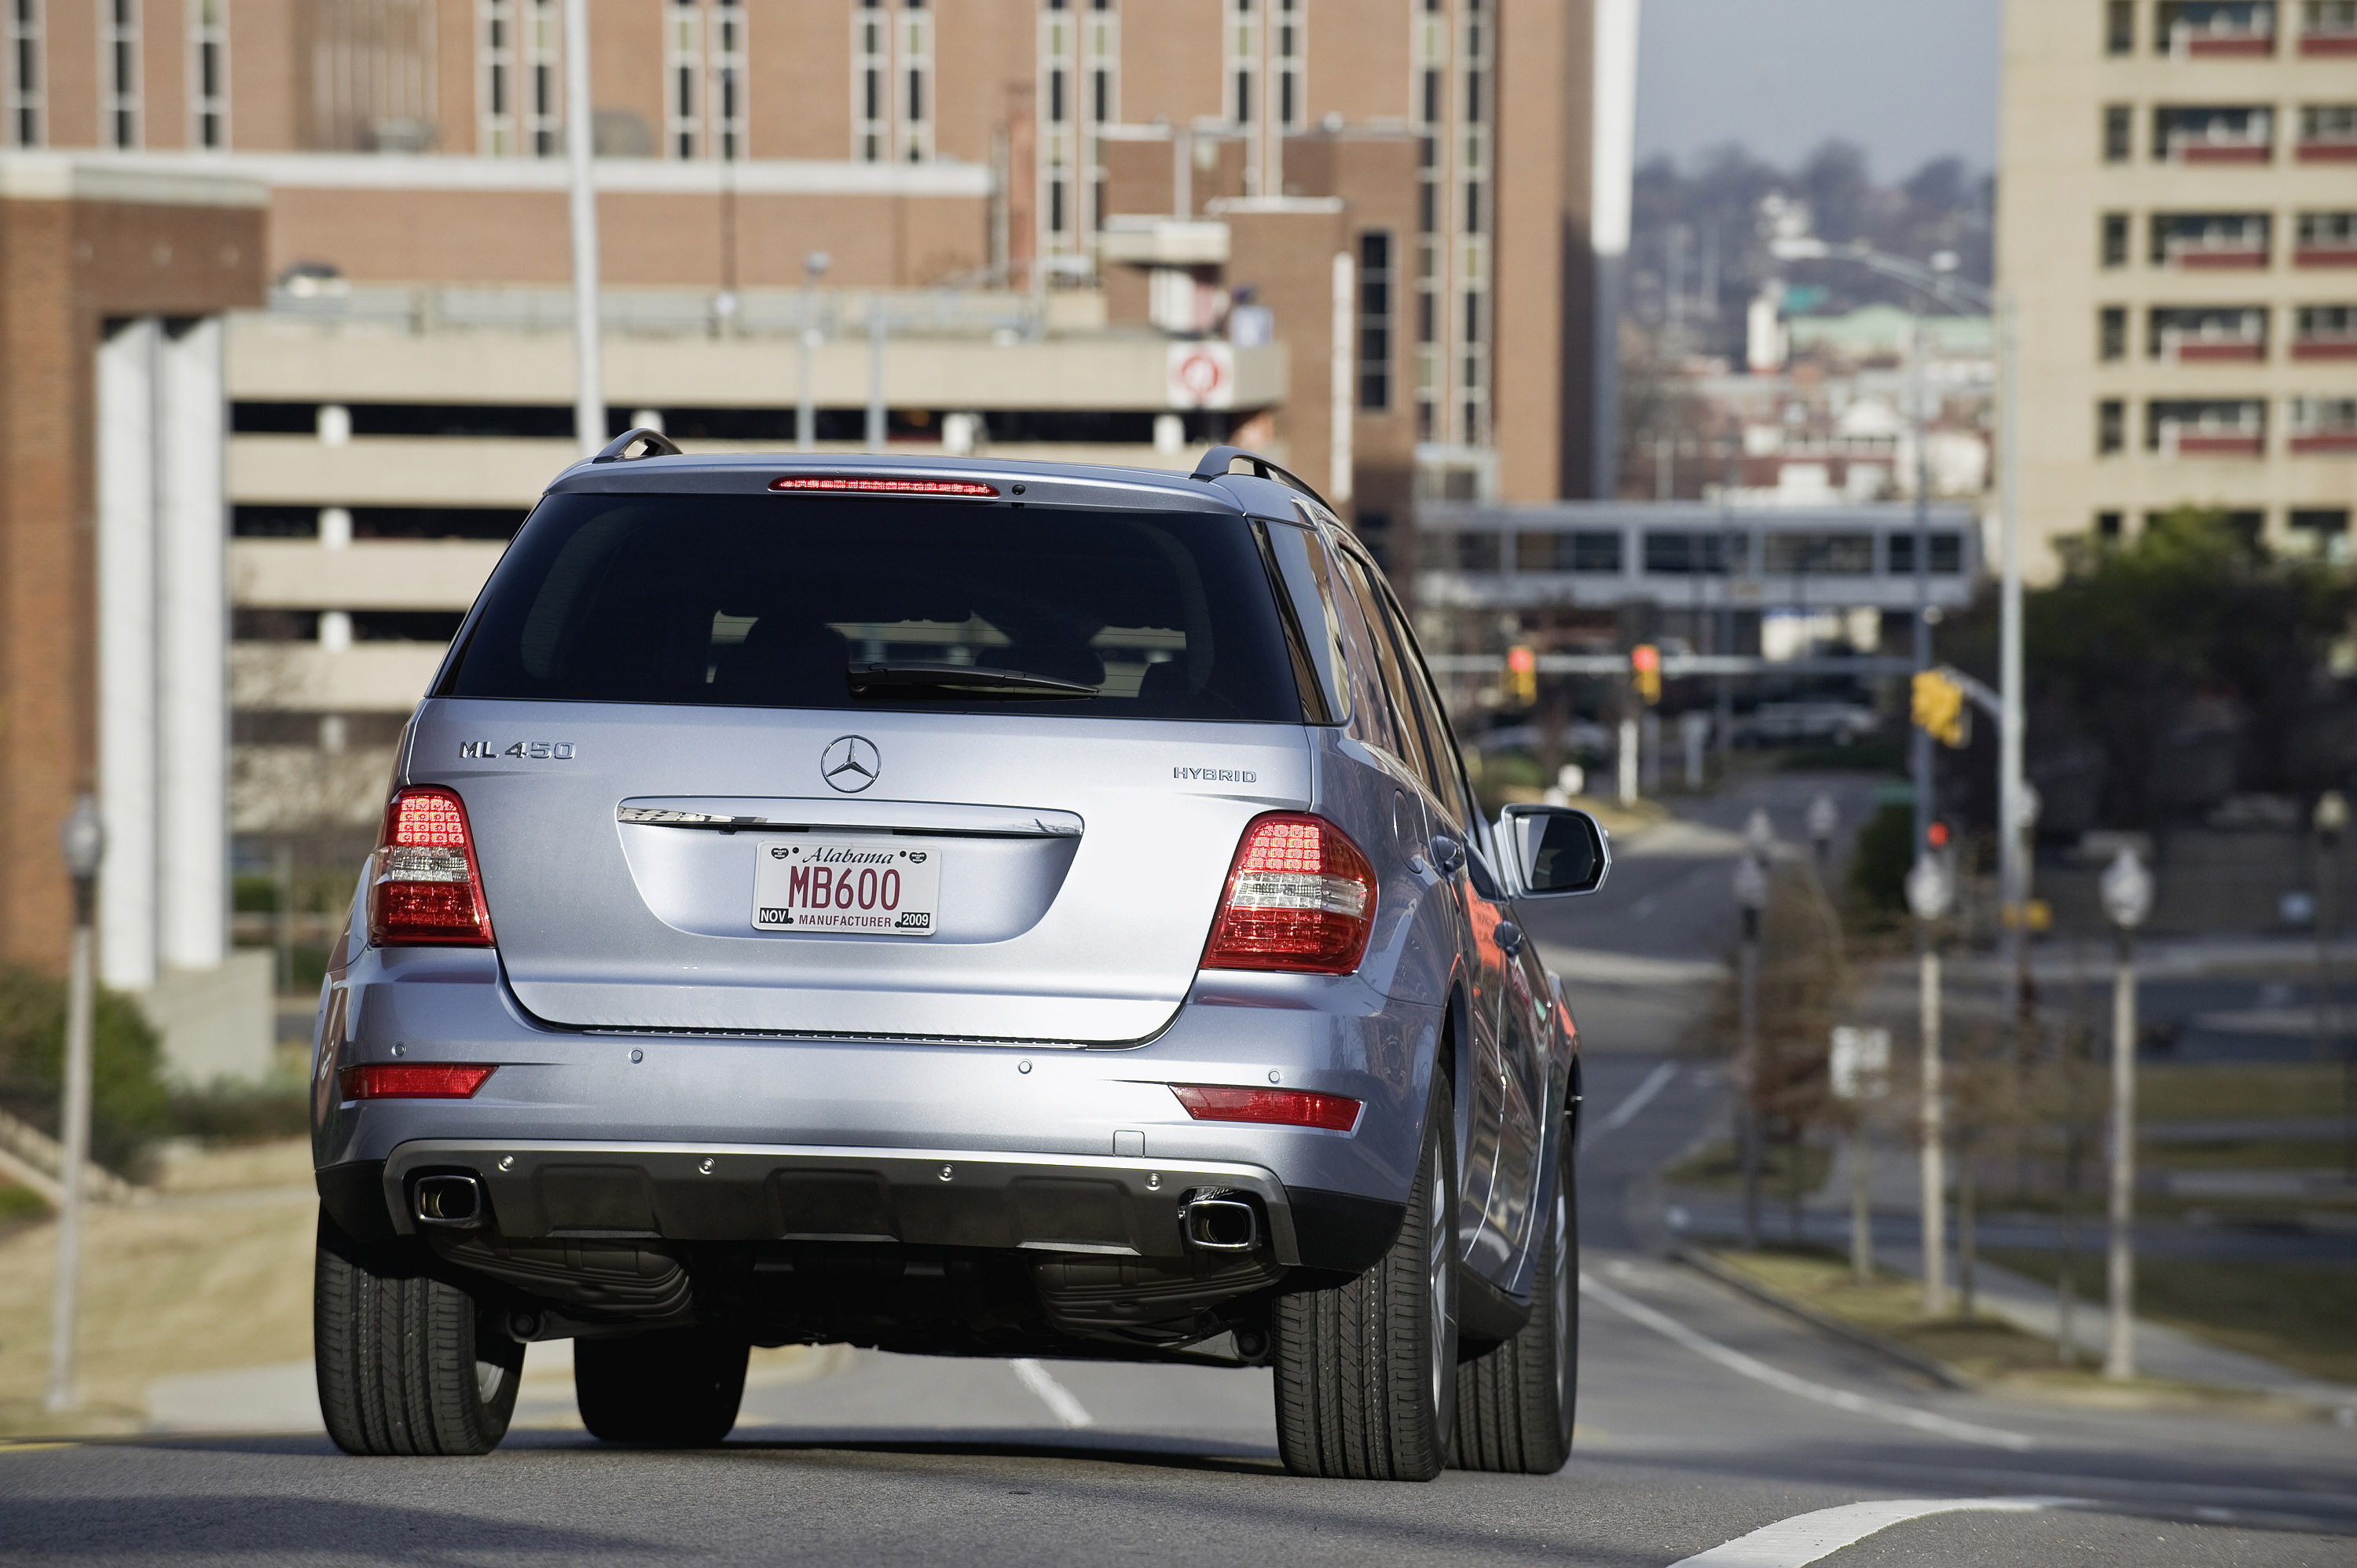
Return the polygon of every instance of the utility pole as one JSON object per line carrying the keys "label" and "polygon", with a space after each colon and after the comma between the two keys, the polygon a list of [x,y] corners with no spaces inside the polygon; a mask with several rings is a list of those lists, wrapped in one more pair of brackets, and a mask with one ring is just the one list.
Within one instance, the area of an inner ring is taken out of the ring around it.
{"label": "utility pole", "polygon": [[828,252],[813,251],[805,257],[803,284],[801,298],[801,329],[798,335],[798,384],[796,450],[804,453],[814,451],[816,421],[813,358],[823,339],[817,322],[814,287],[832,263]]}
{"label": "utility pole", "polygon": [[2319,1062],[2329,1059],[2338,1033],[2330,958],[2331,929],[2336,910],[2339,838],[2349,823],[2349,810],[2345,797],[2338,789],[2328,789],[2319,796],[2311,814],[2316,841],[2314,923],[2316,935],[2317,981],[2315,1002],[2315,1055]]}
{"label": "utility pole", "polygon": [[[1739,1098],[1738,1128],[1743,1187],[1743,1245],[1748,1251],[1758,1249],[1760,1163],[1759,983],[1761,915],[1768,899],[1769,889],[1762,858],[1748,845],[1734,872],[1733,889],[1742,918],[1739,988],[1739,1033],[1736,1087]],[[1755,812],[1754,822],[1765,822],[1762,815]]]}
{"label": "utility pole", "polygon": [[565,0],[566,136],[569,167],[569,209],[573,259],[576,365],[576,441],[582,456],[594,456],[607,442],[600,340],[598,237],[594,184],[593,113],[590,89],[590,45],[587,0]]}
{"label": "utility pole", "polygon": [[2116,1380],[2129,1380],[2135,1374],[2134,1316],[2135,1272],[2133,1227],[2136,1143],[2135,1078],[2137,1016],[2133,932],[2149,914],[2154,894],[2153,879],[2133,849],[2123,848],[2101,877],[2100,889],[2104,910],[2118,932],[2114,1002],[2113,1076],[2107,1277],[2109,1316],[2104,1377]]}
{"label": "utility pole", "polygon": [[887,324],[884,301],[872,294],[866,301],[869,357],[868,395],[866,413],[865,451],[880,454],[887,449],[888,433],[884,380],[886,361]]}
{"label": "utility pole", "polygon": [[79,1409],[75,1366],[79,1279],[91,1119],[93,1035],[93,921],[97,875],[106,838],[94,797],[83,792],[60,832],[60,844],[74,887],[74,923],[70,966],[65,1072],[62,1090],[59,1183],[62,1190],[54,1285],[51,1367],[45,1404],[51,1413]]}
{"label": "utility pole", "polygon": [[2000,377],[1999,434],[2000,492],[2000,607],[1998,787],[2000,903],[2012,918],[2002,922],[2015,994],[2011,1013],[2022,1018],[2027,988],[2029,884],[2029,837],[2040,808],[2025,779],[2025,687],[2022,573],[2019,504],[2020,448],[2018,305],[2016,295],[2008,289],[1996,298]]}
{"label": "utility pole", "polygon": [[1940,1317],[1947,1312],[1944,1128],[1942,1043],[1942,961],[1932,927],[1949,910],[1953,892],[1952,874],[1943,858],[1927,851],[1921,854],[1906,882],[1907,899],[1918,923],[1920,1028],[1921,1036],[1919,1126],[1921,1147],[1921,1236],[1923,1267],[1923,1311],[1926,1316]]}

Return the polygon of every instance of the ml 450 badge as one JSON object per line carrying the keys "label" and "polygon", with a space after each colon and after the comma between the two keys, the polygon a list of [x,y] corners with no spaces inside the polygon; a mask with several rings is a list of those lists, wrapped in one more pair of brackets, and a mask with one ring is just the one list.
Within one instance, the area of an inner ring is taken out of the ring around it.
{"label": "ml 450 badge", "polygon": [[495,741],[468,741],[459,743],[462,759],[489,759],[499,757],[540,760],[573,760],[575,757],[574,742],[518,741],[502,747]]}
{"label": "ml 450 badge", "polygon": [[876,935],[927,937],[937,929],[942,856],[939,849],[910,849],[871,842],[817,840],[764,841],[756,846],[753,925],[759,929],[850,932]]}

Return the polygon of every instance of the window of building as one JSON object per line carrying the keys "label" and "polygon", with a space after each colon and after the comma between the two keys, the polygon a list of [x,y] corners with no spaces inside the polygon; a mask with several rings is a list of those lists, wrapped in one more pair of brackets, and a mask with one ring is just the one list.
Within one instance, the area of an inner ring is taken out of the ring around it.
{"label": "window of building", "polygon": [[2297,308],[2292,351],[2294,359],[2357,359],[2357,304],[2303,306]]}
{"label": "window of building", "polygon": [[2115,455],[2125,450],[2126,405],[2122,399],[2106,399],[2099,402],[2096,407],[2096,451],[2099,456]]}
{"label": "window of building", "polygon": [[2304,161],[2346,161],[2357,159],[2357,103],[2309,104],[2301,107],[2298,156]]}
{"label": "window of building", "polygon": [[2132,156],[2132,109],[2129,105],[2106,105],[2103,111],[2103,156],[2105,162],[2117,163],[2128,161]]}
{"label": "window of building", "polygon": [[2206,457],[2225,456],[2258,456],[2264,454],[2267,404],[2263,398],[2236,399],[2155,399],[2147,404],[2145,449],[2168,456]]}
{"label": "window of building", "polygon": [[1357,400],[1360,410],[1381,413],[1391,408],[1394,296],[1394,256],[1395,248],[1394,237],[1389,231],[1370,231],[1360,235],[1358,266]]}
{"label": "window of building", "polygon": [[2094,518],[2094,532],[2099,539],[2115,541],[2121,537],[2123,531],[2124,514],[2115,509],[2097,511]]}
{"label": "window of building", "polygon": [[1254,0],[1230,0],[1229,12],[1222,32],[1223,79],[1228,90],[1227,117],[1231,124],[1240,128],[1255,123],[1254,100],[1258,79],[1260,39]]}
{"label": "window of building", "polygon": [[552,157],[563,153],[563,91],[560,53],[563,26],[557,0],[526,0],[517,20],[521,54],[521,147],[534,156]]}
{"label": "window of building", "polygon": [[2135,0],[2107,0],[2105,10],[2105,53],[2114,56],[2127,55],[2133,51],[2135,36]]}
{"label": "window of building", "polygon": [[2127,329],[2126,310],[2119,306],[2104,306],[2099,310],[2098,359],[2104,361],[2114,361],[2125,358]]}
{"label": "window of building", "polygon": [[873,163],[886,161],[889,106],[888,21],[878,0],[865,0],[851,18],[852,44],[853,157],[857,161]]}
{"label": "window of building", "polygon": [[908,4],[895,26],[898,76],[901,90],[899,105],[898,156],[901,161],[914,163],[930,161],[933,157],[934,96],[933,20],[931,13],[918,4]]}
{"label": "window of building", "polygon": [[716,155],[726,161],[748,156],[748,118],[746,92],[748,72],[746,7],[737,0],[719,0],[713,16],[710,101]]}
{"label": "window of building", "polygon": [[2150,259],[2153,264],[2194,269],[2230,267],[2264,267],[2269,255],[2271,220],[2266,213],[2157,213],[2152,217]]}
{"label": "window of building", "polygon": [[2271,152],[2273,111],[2266,105],[2162,105],[2153,113],[2152,158],[2190,164],[2265,162]]}
{"label": "window of building", "polygon": [[[1933,575],[1956,575],[1963,571],[1963,546],[1961,534],[1952,529],[1930,532],[1927,573]],[[1910,530],[1889,533],[1887,543],[1888,570],[1894,575],[1911,574],[1914,569],[1914,537]]]}
{"label": "window of building", "polygon": [[479,121],[478,145],[480,152],[492,156],[511,156],[518,149],[515,107],[515,0],[478,0],[478,44],[477,54]]}
{"label": "window of building", "polygon": [[[1764,570],[1770,575],[1863,575],[1872,574],[1874,560],[1874,536],[1865,532],[1779,532],[1766,534],[1763,552]],[[1933,563],[1936,570],[1938,553],[1934,549]]]}
{"label": "window of building", "polygon": [[2264,360],[2266,356],[2267,309],[2255,305],[2219,306],[2156,306],[2149,312],[2147,321],[2147,354],[2152,359],[2179,362]]}
{"label": "window of building", "polygon": [[141,35],[138,0],[102,0],[102,56],[101,134],[105,145],[116,149],[134,149],[141,145],[140,104],[141,101]]}
{"label": "window of building", "polygon": [[2126,264],[2129,243],[2129,217],[2124,213],[2106,213],[2102,216],[2100,230],[2100,250],[2102,264],[2108,268],[2123,266]]}
{"label": "window of building", "polygon": [[2301,212],[2297,218],[2295,263],[2301,266],[2357,266],[2357,210]]}
{"label": "window of building", "polygon": [[205,149],[221,149],[228,145],[227,33],[223,14],[225,0],[195,0],[190,7],[188,63],[191,145]]}
{"label": "window of building", "polygon": [[673,0],[664,22],[665,146],[670,156],[680,160],[698,157],[703,136],[704,16],[695,0]]}
{"label": "window of building", "polygon": [[12,145],[35,148],[44,144],[42,16],[43,0],[5,0],[7,22],[5,76],[7,134]]}
{"label": "window of building", "polygon": [[2290,448],[2293,454],[2357,456],[2357,397],[2296,397],[2289,401],[2289,428]]}
{"label": "window of building", "polygon": [[1274,0],[1276,8],[1274,18],[1273,59],[1276,102],[1274,118],[1280,127],[1298,130],[1307,120],[1306,74],[1307,67],[1306,33],[1308,9],[1304,0]]}
{"label": "window of building", "polygon": [[2180,58],[2265,56],[2273,52],[2276,7],[2276,0],[2160,0],[2155,36],[2155,51]]}
{"label": "window of building", "polygon": [[2339,54],[2357,51],[2357,0],[2304,0],[2301,52],[2305,54]]}
{"label": "window of building", "polygon": [[[1642,570],[1649,574],[1679,575],[1722,575],[1731,568],[1740,569],[1745,557],[1744,541],[1722,533],[1675,530],[1648,530],[1642,537]],[[1614,540],[1610,552],[1611,570],[1619,568],[1620,552],[1617,534],[1596,536]]]}

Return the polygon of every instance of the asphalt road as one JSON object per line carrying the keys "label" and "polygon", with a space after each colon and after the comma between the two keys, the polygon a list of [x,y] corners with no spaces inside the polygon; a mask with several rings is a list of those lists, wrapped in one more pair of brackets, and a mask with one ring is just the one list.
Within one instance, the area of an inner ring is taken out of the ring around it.
{"label": "asphalt road", "polygon": [[[313,1437],[162,1437],[51,1445],[0,1444],[0,1563],[1582,1563],[1660,1567],[1753,1536],[1705,1564],[2349,1564],[2357,1562],[2357,1433],[2322,1423],[2072,1409],[1936,1391],[1845,1344],[1819,1337],[1647,1251],[1661,1233],[1649,1174],[1688,1144],[1708,1120],[1718,1086],[1708,1069],[1663,1062],[1646,1029],[1692,1015],[1695,984],[1664,978],[1651,999],[1623,972],[1620,1038],[1595,1041],[1581,1176],[1586,1291],[1578,1452],[1564,1472],[1545,1479],[1449,1474],[1426,1486],[1298,1481],[1276,1465],[1266,1372],[844,1356],[829,1375],[750,1389],[737,1434],[719,1451],[674,1454],[608,1450],[562,1426],[518,1431],[497,1455],[476,1460],[354,1460]],[[1597,946],[1671,965],[1710,957],[1720,939],[1702,912],[1664,908],[1655,946]],[[1713,857],[1699,854],[1626,878],[1615,896],[1638,899],[1700,875]],[[561,1402],[544,1401],[528,1417],[561,1421]],[[1612,926],[1603,899],[1585,919]]]}

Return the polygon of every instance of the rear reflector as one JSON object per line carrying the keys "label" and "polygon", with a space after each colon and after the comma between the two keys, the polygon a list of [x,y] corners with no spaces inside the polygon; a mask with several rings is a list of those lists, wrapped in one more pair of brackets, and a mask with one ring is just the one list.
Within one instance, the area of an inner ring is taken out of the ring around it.
{"label": "rear reflector", "polygon": [[1372,929],[1376,899],[1375,879],[1366,857],[1341,830],[1318,816],[1297,813],[1266,813],[1248,823],[1232,865],[1222,903],[1200,961],[1203,968],[1346,973],[1357,969]]}
{"label": "rear reflector", "polygon": [[1362,1103],[1349,1098],[1308,1091],[1246,1087],[1172,1084],[1171,1090],[1193,1119],[1297,1125],[1347,1133],[1354,1127]]}
{"label": "rear reflector", "polygon": [[379,845],[371,860],[370,897],[370,941],[374,946],[444,945],[490,946],[494,940],[464,806],[453,790],[431,786],[404,789],[389,803]]}
{"label": "rear reflector", "polygon": [[416,1064],[366,1064],[345,1069],[340,1075],[343,1098],[349,1101],[396,1098],[465,1099],[471,1097],[495,1070],[490,1065]]}
{"label": "rear reflector", "polygon": [[797,476],[778,478],[768,487],[773,490],[900,494],[992,498],[999,493],[994,485],[971,481],[889,478],[874,477]]}

